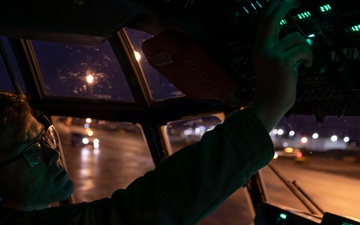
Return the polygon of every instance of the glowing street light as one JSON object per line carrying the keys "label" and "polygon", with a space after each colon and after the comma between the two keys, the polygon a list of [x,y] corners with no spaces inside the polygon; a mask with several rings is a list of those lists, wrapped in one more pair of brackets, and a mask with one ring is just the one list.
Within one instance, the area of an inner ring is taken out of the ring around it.
{"label": "glowing street light", "polygon": [[87,83],[92,84],[94,81],[94,76],[90,74],[86,76],[86,79]]}
{"label": "glowing street light", "polygon": [[135,51],[134,50],[135,59],[138,61],[142,60],[141,59],[141,54],[139,52]]}

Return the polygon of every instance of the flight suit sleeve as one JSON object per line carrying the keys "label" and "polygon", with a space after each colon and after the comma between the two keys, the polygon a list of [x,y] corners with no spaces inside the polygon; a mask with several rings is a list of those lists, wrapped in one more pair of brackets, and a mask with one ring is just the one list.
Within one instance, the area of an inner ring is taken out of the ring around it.
{"label": "flight suit sleeve", "polygon": [[196,224],[210,213],[235,191],[244,185],[250,176],[267,164],[272,158],[274,154],[273,144],[266,130],[254,114],[246,109],[234,113],[227,118],[223,124],[219,125],[214,129],[204,134],[200,142],[190,145],[175,153],[164,162],[129,185],[127,189],[116,191],[112,197],[112,208],[119,213],[125,224],[138,224],[165,225],[172,224],[183,225]]}

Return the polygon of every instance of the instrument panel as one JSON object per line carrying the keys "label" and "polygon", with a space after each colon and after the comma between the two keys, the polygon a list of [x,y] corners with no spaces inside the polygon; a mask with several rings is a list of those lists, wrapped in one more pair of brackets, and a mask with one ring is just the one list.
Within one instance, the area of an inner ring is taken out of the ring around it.
{"label": "instrument panel", "polygon": [[326,212],[322,215],[309,214],[309,213],[294,209],[289,208],[284,206],[279,206],[268,203],[263,202],[257,207],[255,221],[254,219],[255,225],[317,225],[360,225],[360,220],[356,218],[347,217],[334,214]]}
{"label": "instrument panel", "polygon": [[[360,9],[358,1],[342,0],[302,0],[299,7],[290,11],[281,22],[280,39],[293,32],[298,32],[311,43],[314,54],[314,62],[311,68],[300,67],[299,71],[298,94],[296,104],[288,113],[305,114],[314,114],[320,123],[326,115],[347,116],[355,116],[360,114]],[[240,104],[249,104],[254,96],[255,85],[254,72],[252,61],[252,51],[256,34],[257,25],[263,11],[269,2],[268,0],[227,0],[221,1],[215,0],[207,1],[203,0],[153,1],[151,5],[141,0],[135,1],[163,20],[177,25],[191,32],[194,38],[205,47],[211,55],[239,81],[239,87],[234,95]]]}

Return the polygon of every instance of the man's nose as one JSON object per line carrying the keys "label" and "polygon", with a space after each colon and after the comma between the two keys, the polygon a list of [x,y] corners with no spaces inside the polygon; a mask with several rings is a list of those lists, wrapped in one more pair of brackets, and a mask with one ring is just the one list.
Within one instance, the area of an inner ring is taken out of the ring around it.
{"label": "man's nose", "polygon": [[47,166],[50,166],[55,163],[55,165],[60,157],[60,154],[58,150],[50,147],[46,144],[43,144],[44,154],[44,161]]}

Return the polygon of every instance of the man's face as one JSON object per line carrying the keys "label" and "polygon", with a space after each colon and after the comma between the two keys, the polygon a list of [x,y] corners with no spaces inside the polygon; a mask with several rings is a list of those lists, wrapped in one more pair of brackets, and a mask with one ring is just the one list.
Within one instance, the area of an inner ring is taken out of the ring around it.
{"label": "man's face", "polygon": [[[6,196],[5,205],[24,210],[29,210],[45,208],[50,204],[68,198],[73,191],[74,187],[73,182],[70,180],[59,159],[59,153],[55,150],[50,148],[43,144],[42,148],[44,151],[44,162],[34,168],[29,167],[23,158],[16,161],[1,168],[0,169],[0,183],[5,188]],[[20,140],[25,140],[25,142],[16,144],[9,152],[0,152],[0,163],[5,161],[19,154],[39,137],[39,134],[44,133],[44,126],[36,120],[30,113],[26,118],[27,124]],[[12,134],[13,127],[9,127],[7,130],[10,135],[7,135],[0,140],[0,144],[2,147],[11,145],[15,138]]]}

